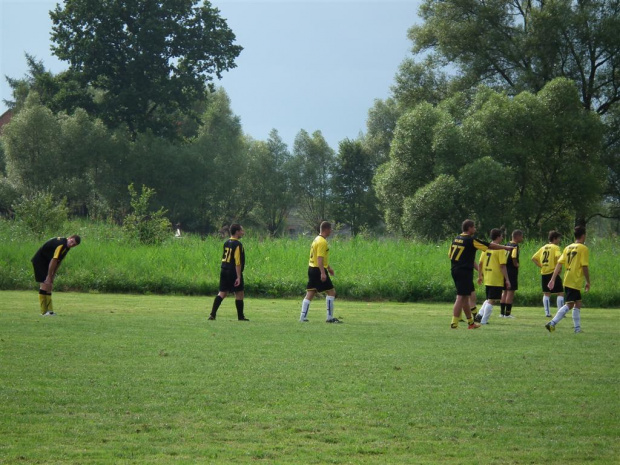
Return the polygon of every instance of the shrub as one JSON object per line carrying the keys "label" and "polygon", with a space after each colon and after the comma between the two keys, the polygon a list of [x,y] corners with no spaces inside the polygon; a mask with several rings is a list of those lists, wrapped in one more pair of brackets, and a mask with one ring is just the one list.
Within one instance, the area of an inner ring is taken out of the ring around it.
{"label": "shrub", "polygon": [[151,198],[156,194],[155,190],[143,185],[141,195],[137,193],[132,183],[128,188],[130,193],[131,199],[130,203],[133,211],[125,217],[123,224],[124,231],[133,239],[145,244],[160,244],[171,236],[171,223],[164,215],[168,212],[163,207],[155,212],[149,212],[149,205]]}
{"label": "shrub", "polygon": [[15,213],[15,220],[22,224],[28,229],[40,237],[47,232],[52,232],[56,233],[61,230],[68,217],[68,209],[64,198],[59,201],[55,200],[50,193],[42,192],[37,192],[33,194],[20,196],[22,197],[11,206]]}

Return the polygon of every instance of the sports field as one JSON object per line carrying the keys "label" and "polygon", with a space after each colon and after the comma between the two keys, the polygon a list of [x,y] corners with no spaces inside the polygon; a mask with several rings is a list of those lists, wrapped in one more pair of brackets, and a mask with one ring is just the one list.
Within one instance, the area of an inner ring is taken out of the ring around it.
{"label": "sports field", "polygon": [[53,298],[58,317],[40,318],[36,292],[0,291],[0,463],[248,463],[291,464],[356,463],[433,464],[616,464],[620,455],[619,309],[583,309],[582,316],[583,334],[573,335],[571,318],[562,321],[554,334],[547,333],[542,308],[515,308],[516,320],[503,320],[494,315],[488,328],[450,330],[450,305],[336,301],[336,315],[345,325],[325,325],[324,301],[314,301],[307,324],[298,323],[299,300],[247,299],[245,308],[250,323],[236,322],[233,301],[225,300],[215,322],[205,320],[212,298],[194,297],[116,295],[56,292]]}

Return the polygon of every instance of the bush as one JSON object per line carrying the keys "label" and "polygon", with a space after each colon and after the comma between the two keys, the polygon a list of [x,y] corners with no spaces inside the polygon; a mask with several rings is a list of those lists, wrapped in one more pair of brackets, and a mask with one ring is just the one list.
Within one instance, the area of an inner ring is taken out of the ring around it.
{"label": "bush", "polygon": [[164,215],[168,212],[162,208],[155,212],[149,212],[149,203],[152,197],[156,193],[154,189],[142,185],[142,192],[139,196],[132,183],[128,187],[131,198],[130,202],[133,212],[126,216],[123,223],[123,229],[131,238],[145,244],[159,244],[163,242],[171,236],[171,223]]}
{"label": "bush", "polygon": [[61,230],[68,217],[68,209],[64,198],[57,202],[50,193],[41,192],[37,192],[29,195],[24,195],[16,202],[11,206],[15,213],[15,220],[24,225],[27,229],[40,236],[47,232],[52,232],[56,234]]}

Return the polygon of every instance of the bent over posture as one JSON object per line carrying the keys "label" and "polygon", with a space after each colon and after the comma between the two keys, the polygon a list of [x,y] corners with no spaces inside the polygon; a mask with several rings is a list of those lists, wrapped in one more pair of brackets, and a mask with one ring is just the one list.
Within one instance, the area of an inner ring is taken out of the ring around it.
{"label": "bent over posture", "polygon": [[54,316],[52,300],[52,292],[54,279],[57,271],[62,261],[70,249],[80,244],[81,240],[80,236],[73,235],[68,238],[58,237],[50,239],[42,245],[31,259],[34,270],[35,279],[39,284],[39,299],[41,314],[43,316]]}

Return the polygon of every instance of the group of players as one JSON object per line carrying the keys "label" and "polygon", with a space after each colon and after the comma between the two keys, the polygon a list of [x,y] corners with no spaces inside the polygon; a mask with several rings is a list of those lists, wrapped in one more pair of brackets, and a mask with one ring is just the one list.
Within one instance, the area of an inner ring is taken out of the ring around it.
{"label": "group of players", "polygon": [[[519,245],[523,240],[523,231],[515,230],[512,234],[512,240],[505,245],[500,244],[504,239],[501,229],[492,229],[490,233],[491,243],[475,238],[476,228],[473,220],[465,220],[462,225],[462,232],[452,241],[449,252],[451,271],[457,295],[453,309],[451,328],[457,329],[463,312],[467,319],[468,329],[476,329],[488,323],[494,307],[499,301],[501,308],[501,317],[512,318],[511,312],[514,293],[518,288]],[[574,231],[575,241],[560,253],[559,245],[561,234],[556,231],[549,232],[549,243],[540,248],[531,259],[540,268],[544,310],[547,317],[551,319],[550,294],[557,294],[557,313],[545,326],[550,333],[571,308],[575,333],[581,332],[580,312],[582,304],[581,288],[585,278],[585,291],[590,289],[590,280],[588,268],[589,250],[584,244],[586,237],[585,227],[577,226]],[[325,221],[320,224],[320,232],[311,244],[308,271],[308,281],[301,309],[300,322],[306,322],[311,302],[317,293],[326,293],[326,323],[342,323],[334,315],[334,301],[336,292],[330,277],[335,274],[329,263],[329,249],[327,239],[332,234],[332,225]],[[224,243],[220,272],[219,291],[213,302],[209,320],[215,320],[220,306],[229,293],[234,294],[238,321],[249,321],[244,312],[244,284],[245,252],[241,239],[245,232],[239,223],[230,226],[230,238]],[[40,313],[44,316],[55,316],[51,298],[54,278],[60,264],[70,249],[80,244],[80,236],[74,235],[67,238],[53,238],[46,242],[36,253],[32,260],[36,280],[39,284]],[[474,277],[474,269],[478,271],[478,284],[485,284],[486,298],[479,312],[476,311]],[[559,275],[564,265],[566,269],[563,282]],[[476,254],[478,250],[482,251],[480,260],[476,263]]]}
{"label": "group of players", "polygon": [[[451,272],[456,287],[457,295],[453,310],[451,328],[457,329],[463,312],[466,316],[469,329],[476,329],[488,322],[493,310],[493,306],[499,301],[501,305],[501,317],[512,318],[511,312],[514,293],[518,288],[519,256],[519,245],[523,240],[523,231],[515,230],[512,234],[512,240],[503,246],[503,232],[499,229],[492,229],[490,233],[491,243],[475,238],[476,228],[473,220],[465,220],[462,225],[462,232],[452,241],[449,252],[452,267]],[[586,229],[578,225],[574,230],[575,243],[567,246],[561,254],[559,245],[561,234],[556,231],[550,231],[547,244],[543,246],[533,255],[532,260],[540,269],[545,315],[551,319],[544,327],[550,332],[555,331],[555,327],[571,308],[575,333],[581,333],[581,317],[580,312],[582,305],[581,289],[585,278],[585,290],[590,291],[589,252],[584,243],[586,239]],[[479,312],[476,312],[474,279],[474,269],[478,271],[478,284],[485,283],[486,299]],[[557,294],[557,314],[552,317],[550,307],[551,294]],[[482,251],[480,261],[476,262],[475,257],[478,250]],[[559,276],[564,266],[566,268],[564,280]]]}

